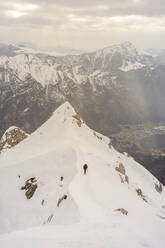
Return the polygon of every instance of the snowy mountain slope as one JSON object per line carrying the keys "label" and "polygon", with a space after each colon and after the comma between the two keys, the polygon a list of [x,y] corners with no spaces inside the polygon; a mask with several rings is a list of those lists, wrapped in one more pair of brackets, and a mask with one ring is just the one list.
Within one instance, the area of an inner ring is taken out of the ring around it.
{"label": "snowy mountain slope", "polygon": [[103,60],[103,64],[100,66],[103,68],[109,70],[115,70],[119,69],[123,71],[126,71],[139,69],[145,66],[146,65],[142,63],[140,55],[135,47],[129,42],[124,42],[124,43],[116,45],[111,46],[100,50],[95,53],[95,61],[96,65],[98,60],[99,61],[102,56]]}
{"label": "snowy mountain slope", "polygon": [[[77,247],[106,247],[112,244],[115,247],[123,247],[123,244],[129,247],[143,247],[147,245],[154,248],[156,247],[163,248],[164,237],[165,215],[164,203],[165,199],[165,194],[164,187],[146,170],[132,158],[118,152],[113,148],[109,139],[103,135],[99,134],[88,128],[79,115],[70,104],[66,102],[54,112],[53,116],[35,132],[16,146],[0,155],[0,179],[1,183],[0,192],[1,203],[0,208],[0,232],[3,233],[19,230],[36,226],[55,225],[54,227],[44,227],[30,230],[26,232],[21,232],[0,236],[0,245],[3,247],[10,247],[16,244],[17,248],[24,244],[24,247],[43,247],[45,241],[51,247],[55,246],[58,247]],[[27,179],[33,185],[38,185],[31,198],[27,199],[24,189],[20,188],[27,184]],[[87,176],[83,175],[82,165],[86,162],[89,166]],[[61,188],[60,176],[64,177]],[[68,199],[62,199],[66,195]]]}
{"label": "snowy mountain slope", "polygon": [[[54,85],[63,84],[68,81],[72,81],[76,84],[81,84],[86,83],[89,79],[89,77],[93,77],[95,72],[95,78],[96,80],[92,80],[92,85],[97,84],[97,77],[98,71],[97,72],[92,68],[88,69],[81,65],[80,61],[76,64],[74,64],[74,59],[69,65],[66,57],[55,57],[42,55],[26,54],[20,54],[13,57],[0,57],[0,66],[6,70],[12,70],[23,82],[27,78],[28,74],[43,86],[46,86],[50,84]],[[112,74],[108,73],[109,79],[111,81]],[[100,74],[105,72],[99,69]],[[102,81],[102,85],[105,85],[104,81]],[[80,59],[79,55],[76,57]],[[71,57],[74,58],[74,56]]]}

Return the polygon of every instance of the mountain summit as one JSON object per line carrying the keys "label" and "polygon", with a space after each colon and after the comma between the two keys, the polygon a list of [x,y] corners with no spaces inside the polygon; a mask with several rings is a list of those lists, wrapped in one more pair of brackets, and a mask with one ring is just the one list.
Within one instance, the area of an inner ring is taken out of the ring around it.
{"label": "mountain summit", "polygon": [[[41,226],[30,230],[17,233],[16,237],[11,234],[0,236],[0,245],[7,248],[12,239],[13,248],[18,243],[24,247],[37,247],[43,247],[44,242],[49,247],[106,247],[112,245],[112,247],[142,247],[146,246],[163,248],[164,244],[165,198],[165,194],[164,187],[160,184],[158,180],[132,158],[128,155],[117,152],[112,145],[110,139],[92,130],[85,124],[80,115],[67,101],[56,110],[47,122],[43,124],[40,128],[16,146],[6,151],[0,155],[0,179],[1,183],[0,192],[1,203],[0,208],[0,232],[5,233],[13,231],[22,230],[36,226]],[[86,175],[83,174],[83,164],[88,163],[88,170]],[[52,227],[45,227],[50,224]]]}

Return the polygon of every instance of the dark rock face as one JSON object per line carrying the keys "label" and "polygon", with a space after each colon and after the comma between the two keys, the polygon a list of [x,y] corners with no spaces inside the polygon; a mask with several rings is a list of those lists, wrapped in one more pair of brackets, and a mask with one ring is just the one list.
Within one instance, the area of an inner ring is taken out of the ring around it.
{"label": "dark rock face", "polygon": [[27,199],[31,199],[33,196],[38,186],[37,185],[37,181],[35,177],[31,178],[27,180],[26,179],[25,185],[21,187],[21,190],[25,190],[25,192],[26,190],[25,195]]}
{"label": "dark rock face", "polygon": [[28,199],[32,198],[32,195],[33,197],[35,190],[36,192],[37,186],[37,184],[33,184],[35,185],[31,185],[28,189],[25,194],[27,198]]}
{"label": "dark rock face", "polygon": [[[45,89],[40,84],[30,77],[23,81],[19,80],[16,76],[12,74],[13,72],[11,71],[6,73],[9,74],[9,83],[4,82],[0,80],[0,115],[1,117],[0,134],[1,137],[5,130],[12,126],[17,126],[21,128],[28,133],[32,132],[43,123],[48,119],[56,105],[51,103],[47,98],[45,93]],[[6,74],[4,69],[3,73]],[[0,71],[2,72],[2,67]]]}
{"label": "dark rock face", "polygon": [[67,199],[67,195],[65,195],[60,198],[59,199],[57,205],[59,207],[62,201]]}

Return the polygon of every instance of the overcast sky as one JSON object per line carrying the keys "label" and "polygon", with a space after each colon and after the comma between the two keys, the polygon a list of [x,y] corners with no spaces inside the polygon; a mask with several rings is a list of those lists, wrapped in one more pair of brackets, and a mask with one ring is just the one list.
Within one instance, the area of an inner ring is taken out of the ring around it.
{"label": "overcast sky", "polygon": [[165,47],[165,0],[34,0],[9,0],[1,1],[0,6],[0,42],[7,42],[11,43],[20,42],[29,42],[37,44],[41,46],[60,46],[89,51],[108,46],[114,43],[119,43],[125,41],[133,42],[138,48],[155,47]]}

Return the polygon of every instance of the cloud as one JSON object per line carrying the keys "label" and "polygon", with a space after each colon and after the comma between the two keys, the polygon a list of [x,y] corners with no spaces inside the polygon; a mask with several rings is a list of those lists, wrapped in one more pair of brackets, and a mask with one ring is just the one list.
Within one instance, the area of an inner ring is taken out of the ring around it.
{"label": "cloud", "polygon": [[36,0],[35,2],[42,5],[53,5],[60,6],[64,8],[69,8],[83,13],[84,15],[84,12],[88,11],[88,13],[94,14],[98,16],[103,15],[127,15],[129,14],[149,16],[164,16],[165,14],[165,7],[164,0],[111,0],[82,0],[84,1],[76,0],[55,0],[57,1],[51,0]]}
{"label": "cloud", "polygon": [[[148,34],[148,37],[155,39],[154,35],[157,34],[157,45],[162,43],[162,39],[160,35],[164,36],[162,32],[165,28],[165,7],[164,0],[82,0],[35,0],[35,2],[31,0],[8,0],[0,3],[0,24],[2,37],[8,39],[18,40],[23,38],[40,43],[40,34],[47,45],[54,42],[53,39],[57,42],[78,49],[89,47],[108,45],[106,43],[113,41],[128,40],[130,39],[136,43],[140,43],[140,39],[144,41],[144,33]],[[87,44],[86,37],[89,39]],[[43,38],[43,34],[47,36]]]}

